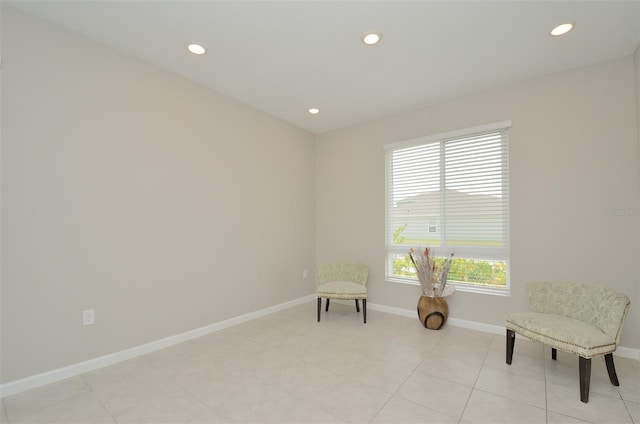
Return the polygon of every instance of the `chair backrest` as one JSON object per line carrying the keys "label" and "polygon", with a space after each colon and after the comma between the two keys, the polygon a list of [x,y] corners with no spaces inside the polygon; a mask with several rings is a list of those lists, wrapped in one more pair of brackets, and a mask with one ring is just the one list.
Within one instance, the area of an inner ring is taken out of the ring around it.
{"label": "chair backrest", "polygon": [[369,270],[366,265],[354,262],[346,261],[337,261],[335,262],[325,263],[317,265],[317,278],[318,284],[322,284],[333,281],[347,281],[357,283],[363,285],[367,285]]}
{"label": "chair backrest", "polygon": [[606,334],[615,339],[617,345],[621,332],[622,326],[630,304],[629,298],[625,295],[608,288],[577,283],[557,282],[534,282],[527,284],[527,295],[530,309],[535,312],[552,314],[565,316],[589,323],[599,328]]}

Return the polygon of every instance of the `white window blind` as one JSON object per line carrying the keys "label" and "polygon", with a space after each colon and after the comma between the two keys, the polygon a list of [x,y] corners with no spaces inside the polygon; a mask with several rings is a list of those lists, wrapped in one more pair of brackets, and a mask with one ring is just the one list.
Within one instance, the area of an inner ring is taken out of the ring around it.
{"label": "white window blind", "polygon": [[414,280],[413,271],[406,258],[409,248],[429,246],[442,255],[454,252],[454,263],[449,274],[450,283],[493,288],[507,288],[509,225],[508,160],[508,130],[511,122],[502,122],[485,126],[386,145],[386,200],[387,278],[391,280]]}

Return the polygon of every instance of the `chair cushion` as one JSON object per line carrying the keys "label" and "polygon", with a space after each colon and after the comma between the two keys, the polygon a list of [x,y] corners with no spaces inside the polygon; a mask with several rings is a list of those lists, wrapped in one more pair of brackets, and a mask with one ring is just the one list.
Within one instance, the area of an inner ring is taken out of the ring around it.
{"label": "chair cushion", "polygon": [[588,359],[595,356],[613,352],[616,348],[616,340],[602,332],[598,327],[575,319],[559,315],[531,312],[533,313],[517,313],[508,315],[506,319],[506,328],[533,340],[541,342],[554,348],[573,353]]}
{"label": "chair cushion", "polygon": [[346,299],[362,299],[367,297],[367,290],[365,285],[347,281],[331,281],[320,285],[317,288],[317,296],[323,298]]}

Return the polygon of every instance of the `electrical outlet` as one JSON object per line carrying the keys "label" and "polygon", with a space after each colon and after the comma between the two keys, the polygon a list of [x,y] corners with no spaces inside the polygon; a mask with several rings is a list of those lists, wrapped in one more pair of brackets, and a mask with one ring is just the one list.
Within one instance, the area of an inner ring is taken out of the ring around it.
{"label": "electrical outlet", "polygon": [[307,277],[308,279],[308,270],[304,269],[306,270],[303,270],[302,277],[306,279]]}
{"label": "electrical outlet", "polygon": [[95,312],[94,308],[89,310],[85,310],[82,312],[83,320],[83,324],[84,326],[91,325],[95,324]]}

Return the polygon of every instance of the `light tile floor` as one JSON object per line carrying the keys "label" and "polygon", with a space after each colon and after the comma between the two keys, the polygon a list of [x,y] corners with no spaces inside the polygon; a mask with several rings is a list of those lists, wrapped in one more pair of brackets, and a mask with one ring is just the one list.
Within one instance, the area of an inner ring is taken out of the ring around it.
{"label": "light tile floor", "polygon": [[582,404],[579,399],[577,357],[558,351],[558,361],[551,361],[549,349],[519,337],[516,341],[513,365],[505,365],[505,337],[447,325],[439,331],[426,330],[418,320],[370,310],[366,326],[353,305],[334,303],[318,324],[314,301],[159,351],[46,386],[4,398],[1,403],[0,421],[11,423],[213,423],[231,422],[272,423],[550,423],[640,423],[640,361],[616,357],[616,366],[621,385],[616,389],[609,382],[604,362],[601,358],[593,359],[589,404]]}

